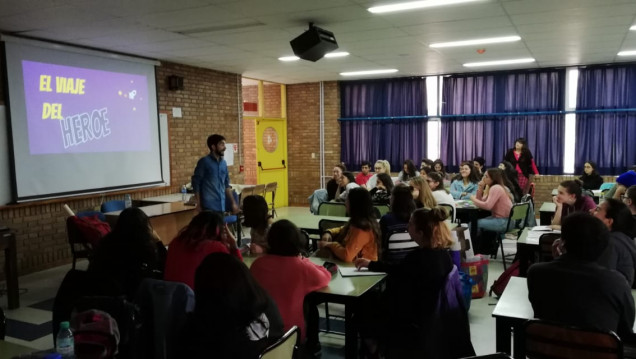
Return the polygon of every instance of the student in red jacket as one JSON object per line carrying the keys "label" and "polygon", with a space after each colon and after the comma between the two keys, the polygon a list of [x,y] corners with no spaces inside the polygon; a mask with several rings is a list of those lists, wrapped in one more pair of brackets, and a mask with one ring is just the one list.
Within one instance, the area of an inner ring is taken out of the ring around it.
{"label": "student in red jacket", "polygon": [[210,211],[204,211],[196,215],[187,226],[183,228],[174,240],[170,243],[166,263],[164,279],[168,281],[175,281],[182,282],[194,289],[194,285],[195,271],[205,257],[209,254],[217,252],[230,254],[242,261],[242,257],[237,247],[235,239],[226,226],[223,226],[223,220],[220,214]]}
{"label": "student in red jacket", "polygon": [[267,254],[255,260],[251,266],[250,271],[258,283],[264,288],[277,304],[283,320],[285,332],[296,324],[299,328],[303,339],[306,333],[303,306],[305,295],[320,288],[327,286],[331,278],[331,274],[323,267],[314,263],[310,260],[301,256],[303,240],[302,235],[297,227],[291,222],[287,220],[279,220],[273,224],[268,233],[267,238],[269,249]]}

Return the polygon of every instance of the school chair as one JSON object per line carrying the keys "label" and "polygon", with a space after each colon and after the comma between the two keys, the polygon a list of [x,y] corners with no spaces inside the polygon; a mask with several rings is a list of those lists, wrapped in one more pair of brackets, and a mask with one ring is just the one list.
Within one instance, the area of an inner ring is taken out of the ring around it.
{"label": "school chair", "polygon": [[299,335],[299,330],[297,326],[293,326],[280,339],[270,346],[263,351],[259,357],[259,359],[292,359],[296,350],[297,343]]}
{"label": "school chair", "polygon": [[507,234],[514,234],[518,239],[526,225],[526,220],[530,206],[529,202],[522,203],[514,204],[511,208],[507,223],[507,231],[497,233],[497,237],[501,251],[504,270],[506,270],[506,263],[504,251],[503,246],[503,237]]}
{"label": "school chair", "polygon": [[346,208],[344,203],[334,202],[324,202],[319,205],[318,211],[318,215],[327,216],[333,216],[346,217]]}
{"label": "school chair", "polygon": [[268,203],[271,209],[271,213],[273,217],[276,217],[275,202],[275,196],[277,188],[277,182],[272,182],[265,185],[264,195],[267,201],[267,194],[271,192],[271,202]]}

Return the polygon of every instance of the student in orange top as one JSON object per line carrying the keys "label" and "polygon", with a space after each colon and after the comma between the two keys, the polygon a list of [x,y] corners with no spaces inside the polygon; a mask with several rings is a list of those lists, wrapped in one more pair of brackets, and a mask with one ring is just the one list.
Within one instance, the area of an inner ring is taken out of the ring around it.
{"label": "student in orange top", "polygon": [[374,209],[369,192],[363,188],[355,188],[350,191],[345,204],[351,220],[344,226],[339,228],[333,228],[324,233],[321,241],[318,242],[318,248],[328,248],[338,259],[347,262],[353,262],[353,259],[363,257],[372,260],[377,260],[380,243],[380,231],[379,226],[374,214]]}

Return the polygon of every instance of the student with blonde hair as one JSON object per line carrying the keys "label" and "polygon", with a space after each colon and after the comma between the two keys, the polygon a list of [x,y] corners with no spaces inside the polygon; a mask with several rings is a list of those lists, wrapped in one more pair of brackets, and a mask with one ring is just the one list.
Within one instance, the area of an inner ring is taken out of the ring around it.
{"label": "student with blonde hair", "polygon": [[377,183],[377,175],[381,173],[385,173],[389,175],[390,177],[391,173],[391,168],[390,163],[386,160],[377,160],[374,166],[374,170],[375,174],[367,181],[366,186],[362,186],[369,190],[374,189]]}
{"label": "student with blonde hair", "polygon": [[421,177],[415,177],[410,180],[410,185],[413,189],[413,195],[417,208],[421,208],[425,207],[430,208],[436,207],[437,203],[425,178]]}

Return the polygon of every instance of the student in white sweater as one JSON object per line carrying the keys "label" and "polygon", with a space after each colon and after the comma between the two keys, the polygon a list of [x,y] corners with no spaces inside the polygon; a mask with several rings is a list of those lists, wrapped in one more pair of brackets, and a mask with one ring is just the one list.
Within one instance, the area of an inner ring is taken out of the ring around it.
{"label": "student in white sweater", "polygon": [[445,190],[443,182],[443,178],[441,174],[437,172],[429,172],[427,178],[427,182],[438,205],[445,204],[452,206],[453,210],[453,215],[452,222],[455,218],[456,207],[454,198]]}

